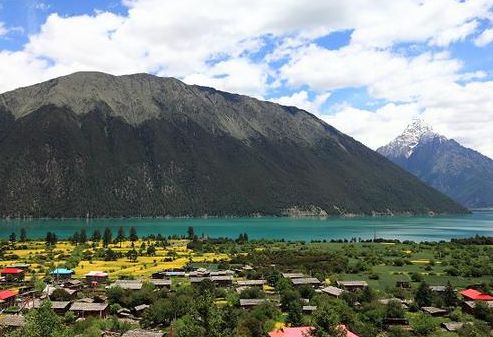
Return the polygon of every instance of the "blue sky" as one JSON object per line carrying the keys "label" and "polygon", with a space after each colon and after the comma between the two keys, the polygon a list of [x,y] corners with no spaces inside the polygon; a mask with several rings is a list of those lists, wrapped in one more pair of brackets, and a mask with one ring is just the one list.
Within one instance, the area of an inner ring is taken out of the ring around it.
{"label": "blue sky", "polygon": [[188,83],[211,86],[223,90],[245,94],[305,109],[373,148],[383,145],[399,134],[411,119],[417,117],[425,119],[440,133],[493,157],[493,104],[492,90],[493,51],[493,0],[400,0],[297,1],[293,0],[210,1],[206,9],[199,0],[168,1],[152,0],[86,0],[82,1],[0,0],[0,91],[10,90],[81,70],[105,71],[116,75],[139,72],[149,72],[161,76],[174,76]]}

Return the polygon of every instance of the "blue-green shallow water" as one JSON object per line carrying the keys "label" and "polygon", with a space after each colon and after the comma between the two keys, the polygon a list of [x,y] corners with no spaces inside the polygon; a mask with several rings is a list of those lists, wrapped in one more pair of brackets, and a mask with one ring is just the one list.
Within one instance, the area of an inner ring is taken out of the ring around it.
{"label": "blue-green shallow water", "polygon": [[11,232],[19,233],[22,227],[26,228],[29,238],[44,238],[47,231],[53,231],[61,238],[66,238],[81,228],[85,228],[89,236],[95,228],[102,230],[107,226],[113,229],[114,236],[119,226],[129,227],[135,226],[139,235],[160,234],[168,236],[173,234],[184,235],[188,226],[193,226],[198,235],[204,234],[213,237],[227,237],[236,238],[241,233],[245,232],[253,239],[319,240],[341,239],[354,237],[365,239],[373,238],[375,232],[378,238],[421,241],[437,241],[460,237],[468,237],[477,235],[493,236],[493,210],[487,211],[476,211],[469,215],[455,216],[413,217],[396,216],[392,217],[320,218],[279,218],[271,217],[249,218],[184,218],[158,219],[148,218],[110,219],[45,219],[21,220],[0,220],[0,238],[7,238]]}

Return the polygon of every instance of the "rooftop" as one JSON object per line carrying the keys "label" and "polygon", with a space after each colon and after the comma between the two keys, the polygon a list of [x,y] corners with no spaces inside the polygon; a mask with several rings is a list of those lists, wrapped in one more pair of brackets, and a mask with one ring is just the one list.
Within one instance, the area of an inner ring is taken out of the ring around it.
{"label": "rooftop", "polygon": [[133,329],[135,330],[130,330],[126,332],[121,336],[123,337],[162,337],[163,335],[163,333],[154,331],[138,329]]}
{"label": "rooftop", "polygon": [[461,290],[460,294],[465,297],[473,300],[490,301],[492,301],[493,300],[493,296],[486,294],[482,293],[479,291],[475,289],[467,289],[462,291]]}
{"label": "rooftop", "polygon": [[143,284],[144,283],[140,280],[117,280],[112,284],[111,283],[110,287],[119,287],[123,289],[132,290],[139,290],[142,288]]}
{"label": "rooftop", "polygon": [[104,311],[108,307],[108,303],[94,303],[78,302],[74,302],[70,308],[69,310],[72,311],[86,311],[97,312]]}
{"label": "rooftop", "polygon": [[330,295],[335,296],[337,297],[342,295],[345,291],[345,290],[333,286],[329,286],[322,289],[321,290],[321,291]]}
{"label": "rooftop", "polygon": [[0,317],[0,326],[19,327],[21,327],[25,325],[25,320],[24,316],[20,315],[3,315],[1,316]]}

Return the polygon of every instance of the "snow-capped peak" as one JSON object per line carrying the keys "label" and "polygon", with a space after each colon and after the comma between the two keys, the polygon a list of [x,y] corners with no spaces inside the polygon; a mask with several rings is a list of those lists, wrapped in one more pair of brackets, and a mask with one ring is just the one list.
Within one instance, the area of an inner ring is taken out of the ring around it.
{"label": "snow-capped peak", "polygon": [[446,140],[446,138],[438,134],[428,125],[421,119],[414,119],[406,128],[403,133],[387,145],[378,149],[378,152],[388,157],[403,157],[409,158],[413,153],[415,148],[418,144],[423,143],[438,137],[442,140]]}

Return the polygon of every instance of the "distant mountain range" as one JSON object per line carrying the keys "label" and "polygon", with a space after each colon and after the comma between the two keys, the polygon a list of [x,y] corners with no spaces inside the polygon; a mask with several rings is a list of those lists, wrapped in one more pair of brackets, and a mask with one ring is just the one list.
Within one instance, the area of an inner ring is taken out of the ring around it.
{"label": "distant mountain range", "polygon": [[464,147],[453,139],[449,139],[435,132],[421,120],[414,120],[401,135],[385,146],[381,147],[377,151],[403,168],[414,174],[422,180],[438,190],[446,194],[463,205],[470,208],[483,208],[493,206],[493,160],[471,149]]}
{"label": "distant mountain range", "polygon": [[80,72],[0,95],[0,216],[64,217],[75,216],[116,216],[251,215],[310,214],[315,215],[357,213],[458,213],[466,210],[446,196],[434,190],[383,157],[303,110],[203,87],[187,85],[173,78],[162,78],[146,74],[118,76],[92,72]]}

